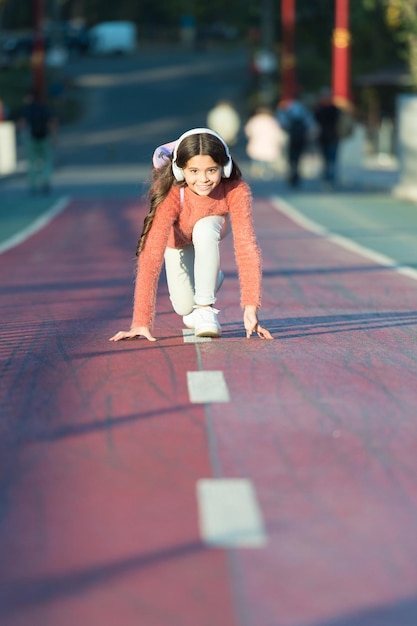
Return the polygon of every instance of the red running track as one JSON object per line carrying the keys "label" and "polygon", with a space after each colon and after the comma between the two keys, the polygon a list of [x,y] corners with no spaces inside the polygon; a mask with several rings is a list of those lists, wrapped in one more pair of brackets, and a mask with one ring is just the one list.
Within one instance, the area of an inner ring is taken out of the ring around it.
{"label": "red running track", "polygon": [[[264,298],[262,321],[274,334],[275,342],[244,339],[234,259],[226,239],[222,256],[226,280],[218,301],[224,333],[221,340],[196,344],[183,343],[180,319],[172,313],[162,279],[154,344],[142,340],[111,344],[107,337],[130,324],[133,277],[133,251],[145,210],[129,200],[79,199],[37,235],[2,256],[0,298],[2,321],[2,409],[0,449],[0,623],[9,626],[280,626],[403,626],[417,623],[416,458],[416,354],[417,293],[414,281],[347,251],[291,222],[265,199],[255,200],[255,221],[264,260]],[[199,530],[196,484],[200,478],[247,478],[255,488],[267,535],[265,547],[224,549],[208,548]],[[186,373],[199,370],[223,372],[231,402],[194,404],[189,400]]]}

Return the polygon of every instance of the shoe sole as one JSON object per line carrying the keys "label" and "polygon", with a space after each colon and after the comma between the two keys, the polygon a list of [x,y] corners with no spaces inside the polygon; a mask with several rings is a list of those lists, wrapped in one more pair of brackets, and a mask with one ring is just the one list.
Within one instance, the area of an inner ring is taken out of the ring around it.
{"label": "shoe sole", "polygon": [[199,327],[199,328],[195,330],[195,336],[198,337],[202,337],[219,338],[221,335],[221,329],[218,328],[213,326],[208,326],[204,327]]}

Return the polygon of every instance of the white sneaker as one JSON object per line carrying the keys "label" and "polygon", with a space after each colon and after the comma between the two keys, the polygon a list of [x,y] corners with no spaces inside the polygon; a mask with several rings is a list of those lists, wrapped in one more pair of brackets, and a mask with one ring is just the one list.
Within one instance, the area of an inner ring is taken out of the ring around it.
{"label": "white sneaker", "polygon": [[[186,327],[190,329],[195,329],[194,314],[195,308],[191,313],[185,316],[183,316],[183,322]],[[222,270],[219,270],[216,287],[216,294],[222,285],[224,280],[224,274]],[[217,315],[218,311],[214,309],[213,309],[212,309]],[[218,324],[217,320],[217,316],[216,319],[216,323]]]}
{"label": "white sneaker", "polygon": [[193,311],[194,315],[193,317],[194,321],[195,337],[208,337],[217,338],[221,336],[221,327],[217,318],[218,310],[211,307],[198,307]]}
{"label": "white sneaker", "polygon": [[194,329],[194,309],[191,313],[185,316],[183,316],[183,322],[186,327],[186,328],[193,329]]}
{"label": "white sneaker", "polygon": [[221,336],[221,327],[217,319],[218,310],[210,306],[204,307],[199,307],[197,306],[191,314],[183,317],[184,324],[189,328],[194,328],[196,337],[208,337],[217,338]]}

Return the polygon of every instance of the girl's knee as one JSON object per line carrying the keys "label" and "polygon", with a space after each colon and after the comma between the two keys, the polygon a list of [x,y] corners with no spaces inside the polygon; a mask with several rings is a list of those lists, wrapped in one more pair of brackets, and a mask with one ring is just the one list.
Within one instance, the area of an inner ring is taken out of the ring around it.
{"label": "girl's knee", "polygon": [[171,302],[174,310],[177,315],[184,316],[189,314],[192,312],[194,305],[194,298],[191,300],[174,301],[171,297]]}
{"label": "girl's knee", "polygon": [[222,232],[225,222],[225,218],[219,216],[213,217],[209,217],[203,218],[197,221],[193,229],[193,242],[219,242],[222,236]]}

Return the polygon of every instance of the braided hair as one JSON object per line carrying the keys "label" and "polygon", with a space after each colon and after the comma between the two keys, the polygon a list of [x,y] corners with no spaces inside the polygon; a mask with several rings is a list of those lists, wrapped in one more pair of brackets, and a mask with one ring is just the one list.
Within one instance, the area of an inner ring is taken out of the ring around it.
{"label": "braided hair", "polygon": [[149,231],[152,225],[158,205],[165,199],[173,185],[181,186],[175,179],[172,172],[171,159],[167,164],[157,169],[153,167],[151,174],[152,178],[152,182],[148,192],[148,196],[150,203],[150,209],[144,220],[142,232],[138,241],[136,249],[136,256],[139,257],[140,253],[143,249]]}

